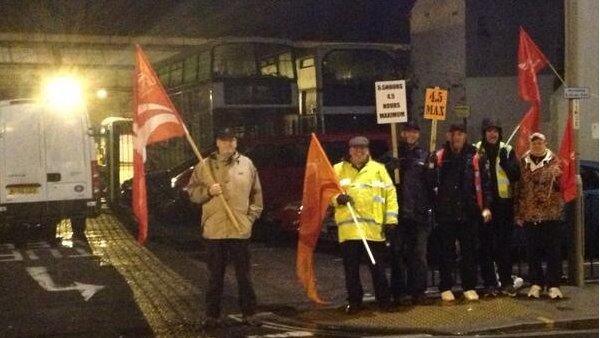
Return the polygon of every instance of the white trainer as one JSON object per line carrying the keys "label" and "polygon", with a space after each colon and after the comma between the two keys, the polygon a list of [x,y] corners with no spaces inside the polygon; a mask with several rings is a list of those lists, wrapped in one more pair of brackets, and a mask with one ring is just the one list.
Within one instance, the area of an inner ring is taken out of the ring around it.
{"label": "white trainer", "polygon": [[475,290],[468,290],[463,293],[464,296],[467,301],[475,301],[479,300],[479,296]]}
{"label": "white trainer", "polygon": [[563,295],[561,291],[558,287],[551,287],[548,291],[548,295],[551,299],[555,299],[559,298],[562,299],[563,297]]}
{"label": "white trainer", "polygon": [[441,297],[442,301],[448,302],[456,300],[451,290],[448,290],[441,293]]}
{"label": "white trainer", "polygon": [[535,285],[535,284],[530,287],[530,288],[527,295],[531,298],[535,298],[537,299],[540,297],[540,293],[542,289],[539,285]]}

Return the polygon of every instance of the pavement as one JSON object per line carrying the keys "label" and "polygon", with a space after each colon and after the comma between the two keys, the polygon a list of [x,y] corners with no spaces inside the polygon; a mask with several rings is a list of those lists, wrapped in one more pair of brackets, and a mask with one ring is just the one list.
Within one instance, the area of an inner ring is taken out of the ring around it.
{"label": "pavement", "polygon": [[522,332],[537,330],[576,329],[598,329],[598,284],[589,284],[582,288],[567,286],[561,288],[565,296],[563,300],[551,300],[544,296],[537,300],[529,300],[523,291],[515,298],[499,297],[471,302],[459,300],[449,305],[443,304],[436,295],[430,295],[433,305],[400,306],[393,312],[379,312],[374,304],[367,304],[366,309],[355,315],[344,314],[342,306],[314,306],[287,313],[274,313],[270,318],[265,316],[264,320],[279,322],[292,326],[309,327],[344,332],[360,332],[373,335],[408,334],[452,335],[467,335],[501,333]]}
{"label": "pavement", "polygon": [[[212,332],[203,330],[198,326],[203,314],[203,291],[207,283],[207,273],[196,229],[184,229],[158,230],[145,248],[139,246],[126,229],[114,216],[106,215],[87,224],[93,254],[110,262],[123,276],[131,288],[141,311],[156,336],[246,336],[267,337],[269,332],[285,331],[291,334],[346,337],[400,335],[482,335],[564,330],[591,330],[598,332],[598,283],[588,284],[582,288],[563,286],[564,300],[553,300],[543,297],[539,300],[528,300],[523,289],[517,298],[500,297],[472,302],[458,300],[450,305],[442,304],[434,289],[430,289],[431,305],[401,306],[394,312],[381,312],[367,299],[365,310],[355,315],[346,315],[343,311],[345,300],[342,263],[335,252],[317,252],[317,276],[322,294],[332,301],[329,305],[319,306],[310,303],[296,281],[294,268],[295,248],[284,245],[272,247],[256,243],[252,245],[253,278],[261,312],[256,317],[263,327],[274,331],[253,331],[237,326]],[[235,277],[230,273],[226,275],[223,301],[225,318],[231,322],[240,322],[237,313],[237,291]],[[362,274],[366,296],[372,298],[368,274]],[[165,239],[166,230],[180,236],[173,241]],[[129,264],[136,260],[135,269]]]}

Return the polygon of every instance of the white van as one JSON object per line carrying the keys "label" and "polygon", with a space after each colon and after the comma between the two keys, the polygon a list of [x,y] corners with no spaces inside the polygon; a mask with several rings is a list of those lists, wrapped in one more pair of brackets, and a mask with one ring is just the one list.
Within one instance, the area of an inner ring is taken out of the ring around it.
{"label": "white van", "polygon": [[82,107],[65,110],[58,109],[35,100],[21,99],[15,100],[0,101],[0,222],[17,228],[29,224],[41,225],[47,227],[49,237],[56,237],[56,225],[62,218],[71,218],[74,236],[83,236],[86,217],[96,215],[99,209],[100,179],[98,175],[93,138],[90,134],[86,109]]}

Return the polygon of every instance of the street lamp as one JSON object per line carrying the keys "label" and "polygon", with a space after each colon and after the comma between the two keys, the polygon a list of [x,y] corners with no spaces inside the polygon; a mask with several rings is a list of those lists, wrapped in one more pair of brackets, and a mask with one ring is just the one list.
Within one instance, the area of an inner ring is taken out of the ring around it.
{"label": "street lamp", "polygon": [[97,90],[96,94],[97,98],[102,100],[106,99],[108,95],[108,91],[104,88],[100,88],[102,89]]}
{"label": "street lamp", "polygon": [[83,87],[80,80],[72,76],[64,75],[50,78],[45,82],[43,89],[43,100],[50,106],[57,109],[71,109],[83,106],[84,102]]}

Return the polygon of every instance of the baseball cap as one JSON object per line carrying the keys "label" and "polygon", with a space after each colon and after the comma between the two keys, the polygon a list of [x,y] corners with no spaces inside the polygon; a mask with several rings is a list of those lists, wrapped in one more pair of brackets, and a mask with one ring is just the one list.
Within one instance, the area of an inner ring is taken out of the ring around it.
{"label": "baseball cap", "polygon": [[529,138],[530,141],[534,141],[535,140],[540,139],[545,141],[546,139],[545,135],[539,132],[534,132],[536,133],[531,134]]}
{"label": "baseball cap", "polygon": [[366,137],[362,136],[358,136],[351,138],[349,141],[349,146],[352,147],[368,147],[369,145],[369,141]]}

